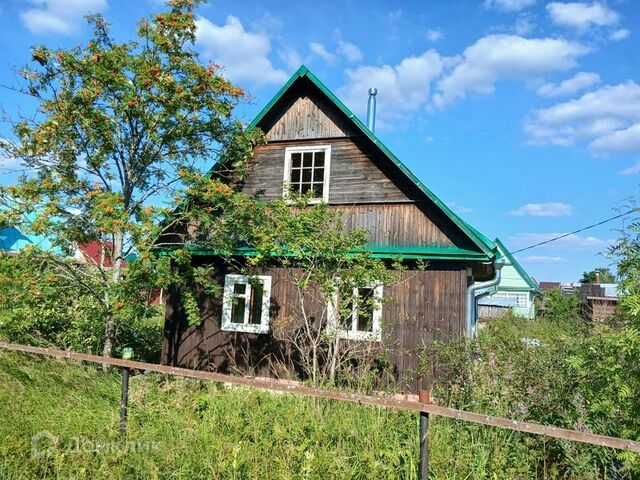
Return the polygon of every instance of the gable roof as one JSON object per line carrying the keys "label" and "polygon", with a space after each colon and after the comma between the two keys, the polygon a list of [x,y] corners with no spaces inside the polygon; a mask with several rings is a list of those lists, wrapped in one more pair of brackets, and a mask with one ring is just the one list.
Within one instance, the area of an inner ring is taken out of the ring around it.
{"label": "gable roof", "polygon": [[472,241],[488,259],[492,259],[498,254],[496,244],[468,224],[457,215],[416,177],[373,132],[332,93],[306,66],[302,65],[258,114],[250,124],[251,127],[259,127],[262,122],[297,81],[304,78],[308,79],[331,103],[349,119],[353,127],[372,143],[383,155],[394,166],[424,195]]}
{"label": "gable roof", "polygon": [[512,266],[525,282],[531,291],[538,293],[540,293],[539,287],[536,283],[523,268],[511,253],[501,241],[497,237],[494,241],[500,251],[507,259]]}

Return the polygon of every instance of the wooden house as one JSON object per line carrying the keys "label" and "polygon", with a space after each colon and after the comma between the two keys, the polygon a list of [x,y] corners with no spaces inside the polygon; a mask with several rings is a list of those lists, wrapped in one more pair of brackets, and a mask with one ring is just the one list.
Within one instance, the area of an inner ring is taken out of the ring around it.
{"label": "wooden house", "polygon": [[[471,333],[476,287],[494,282],[497,275],[495,265],[500,255],[495,244],[462,220],[422,183],[340,100],[303,65],[252,122],[266,134],[267,144],[255,148],[242,189],[265,200],[282,198],[291,187],[303,193],[313,190],[316,200],[343,211],[345,224],[350,227],[365,227],[369,233],[368,250],[376,257],[390,260],[397,257],[426,260],[429,266],[423,271],[411,271],[404,282],[374,291],[388,300],[371,313],[374,322],[361,331],[355,321],[344,334],[348,341],[383,342],[402,389],[415,391],[421,384],[416,372],[420,347],[434,339],[458,338]],[[201,324],[189,326],[181,301],[181,287],[167,291],[166,323],[162,357],[163,363],[184,367],[222,371],[238,370],[258,375],[272,375],[266,359],[282,353],[284,348],[270,333],[272,327],[287,311],[296,296],[283,273],[277,269],[266,270],[257,277],[258,287],[227,265],[220,265],[214,281],[225,287],[221,298],[200,294]],[[194,263],[215,265],[216,257],[211,252],[192,249]]]}
{"label": "wooden house", "polygon": [[499,284],[495,288],[495,292],[479,300],[478,317],[483,318],[494,318],[502,315],[508,310],[518,316],[530,319],[535,318],[535,297],[541,293],[536,283],[499,239],[495,239],[495,243],[501,256],[505,259],[506,263],[502,270]]}

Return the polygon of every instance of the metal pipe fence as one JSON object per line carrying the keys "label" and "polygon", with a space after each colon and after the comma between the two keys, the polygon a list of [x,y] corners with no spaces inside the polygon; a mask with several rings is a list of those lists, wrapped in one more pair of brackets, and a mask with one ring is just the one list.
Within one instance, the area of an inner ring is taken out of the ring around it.
{"label": "metal pipe fence", "polygon": [[297,384],[288,384],[276,380],[236,376],[148,363],[24,345],[0,342],[0,349],[36,354],[118,367],[123,368],[123,386],[121,402],[121,419],[120,428],[123,435],[126,430],[126,422],[129,370],[134,369],[150,371],[168,375],[212,381],[264,390],[283,392],[305,396],[416,412],[420,414],[420,479],[428,478],[428,434],[429,415],[435,415],[478,424],[571,441],[640,453],[640,442],[631,440],[590,433],[487,415],[435,405],[430,402],[426,391],[422,391],[418,401],[379,396],[363,395],[344,391],[320,389]]}

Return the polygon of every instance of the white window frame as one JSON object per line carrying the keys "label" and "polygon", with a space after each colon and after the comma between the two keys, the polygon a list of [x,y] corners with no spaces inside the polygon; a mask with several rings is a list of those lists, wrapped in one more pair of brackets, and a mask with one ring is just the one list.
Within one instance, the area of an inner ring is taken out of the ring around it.
{"label": "white window frame", "polygon": [[341,339],[363,341],[373,341],[380,342],[382,339],[382,330],[381,326],[383,302],[383,284],[371,284],[370,286],[361,288],[372,288],[376,305],[372,313],[372,330],[368,332],[357,330],[357,309],[358,287],[353,289],[353,307],[351,315],[353,316],[350,330],[343,328],[339,325],[337,312],[338,298],[337,293],[333,295],[333,299],[329,301],[327,310],[328,316],[328,324],[332,330],[336,332],[337,336]]}
{"label": "white window frame", "polygon": [[293,147],[286,147],[285,152],[284,177],[283,182],[283,198],[288,198],[290,194],[291,172],[291,155],[294,153],[298,153],[324,151],[325,155],[325,159],[323,179],[323,194],[322,198],[313,198],[308,201],[312,204],[323,202],[328,204],[329,198],[330,168],[331,162],[331,145],[313,145],[315,146]]}
{"label": "white window frame", "polygon": [[529,296],[528,292],[523,292],[515,291],[517,292],[503,291],[498,291],[489,297],[501,299],[515,299],[516,303],[514,306],[518,308],[529,308],[530,303]]}
{"label": "white window frame", "polygon": [[[225,331],[231,331],[261,334],[265,334],[269,333],[269,320],[271,285],[271,276],[253,276],[233,274],[227,274],[225,278],[222,313],[221,329]],[[249,324],[249,318],[251,307],[251,301],[252,281],[258,281],[262,283],[263,287],[262,303],[260,324]],[[245,307],[244,324],[231,322],[233,299],[241,297],[245,299]],[[234,292],[234,286],[239,283],[246,284],[245,294],[238,294]]]}

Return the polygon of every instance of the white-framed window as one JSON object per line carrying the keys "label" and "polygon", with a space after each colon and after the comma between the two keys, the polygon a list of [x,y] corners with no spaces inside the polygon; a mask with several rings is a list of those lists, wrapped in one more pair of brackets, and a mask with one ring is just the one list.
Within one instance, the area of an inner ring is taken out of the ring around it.
{"label": "white-framed window", "polygon": [[263,334],[269,332],[269,317],[271,286],[271,276],[253,276],[230,274],[225,276],[225,283],[223,297],[222,320],[222,330]]}
{"label": "white-framed window", "polygon": [[344,318],[338,321],[338,312],[339,298],[336,294],[328,306],[329,326],[337,331],[337,335],[341,338],[350,340],[381,341],[382,333],[381,327],[382,313],[383,285],[373,285],[366,287],[354,288],[352,296],[344,307]]}
{"label": "white-framed window", "polygon": [[526,292],[507,292],[501,291],[503,292],[497,292],[491,295],[492,298],[512,299],[515,300],[515,306],[524,308],[528,308],[529,304],[529,294]]}
{"label": "white-framed window", "polygon": [[293,193],[304,195],[313,193],[309,203],[317,203],[321,201],[328,202],[329,196],[330,163],[331,159],[331,145],[319,146],[291,147],[285,148],[285,159],[283,196],[286,198]]}

